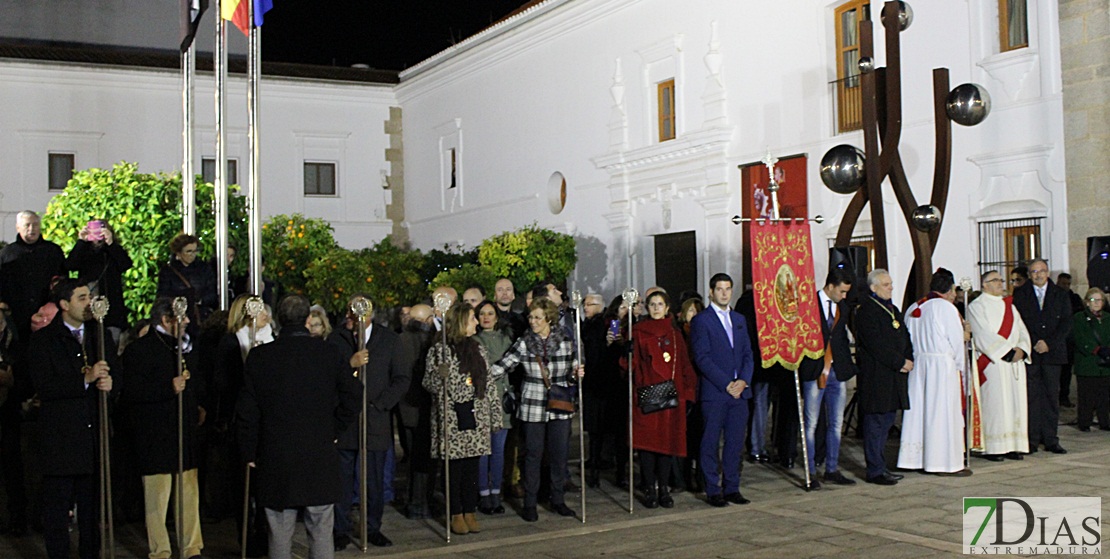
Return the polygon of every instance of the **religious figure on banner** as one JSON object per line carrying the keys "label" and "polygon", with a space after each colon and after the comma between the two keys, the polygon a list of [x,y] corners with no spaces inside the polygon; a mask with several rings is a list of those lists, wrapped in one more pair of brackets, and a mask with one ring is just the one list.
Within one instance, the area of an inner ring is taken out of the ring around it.
{"label": "religious figure on banner", "polygon": [[820,324],[816,300],[816,289],[808,223],[772,222],[751,227],[753,289],[761,362],[765,368],[777,363],[789,370],[795,370],[804,357],[816,358],[822,355],[824,347],[821,330],[813,325]]}

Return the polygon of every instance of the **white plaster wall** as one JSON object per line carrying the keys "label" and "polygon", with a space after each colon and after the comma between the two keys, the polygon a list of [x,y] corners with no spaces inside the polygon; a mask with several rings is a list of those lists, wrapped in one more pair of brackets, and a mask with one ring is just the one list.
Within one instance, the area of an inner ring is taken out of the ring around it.
{"label": "white plaster wall", "polygon": [[[0,102],[6,109],[0,128],[0,211],[4,221],[0,239],[14,239],[14,214],[23,209],[44,210],[52,194],[47,189],[47,153],[52,150],[76,152],[76,168],[107,167],[121,161],[137,162],[143,172],[174,171],[181,168],[181,97],[179,75],[175,72],[0,60]],[[389,143],[382,126],[396,102],[390,86],[264,79],[261,87],[262,181],[262,215],[296,212],[331,220],[335,227],[337,240],[346,247],[363,247],[382,239],[389,231],[380,171],[389,169],[383,154]],[[247,180],[246,157],[249,149],[246,126],[245,78],[233,76],[229,81],[227,133],[230,157],[239,159],[239,181]],[[212,74],[200,74],[197,79],[195,98],[196,131],[195,168],[199,174],[202,157],[214,157],[215,122]],[[302,162],[306,159],[338,162],[337,196],[320,198],[304,197]]]}
{"label": "white plaster wall", "polygon": [[[835,135],[829,82],[835,79],[833,10],[839,2],[816,0],[775,2],[772,10],[727,0],[702,0],[677,3],[664,0],[551,0],[529,13],[403,73],[397,96],[405,111],[405,156],[409,225],[414,245],[425,248],[459,240],[470,247],[491,234],[535,221],[554,228],[573,222],[577,235],[594,238],[605,246],[607,262],[583,262],[585,267],[606,269],[606,277],[589,286],[612,294],[631,283],[641,288],[654,282],[651,234],[693,229],[698,232],[702,283],[715,270],[740,271],[740,230],[727,224],[728,217],[739,212],[739,165],[759,160],[768,149],[777,155],[808,154],[810,215],[823,214],[827,222],[813,227],[817,274],[824,277],[827,240],[833,237],[849,197],[831,193],[819,182],[819,161],[827,149],[842,142],[862,146],[862,133]],[[978,253],[975,217],[993,205],[989,176],[1018,177],[993,188],[1048,207],[1049,257],[1065,268],[1061,105],[1058,85],[1058,41],[1053,34],[1055,1],[1031,0],[1031,48],[1023,55],[1033,59],[1024,91],[1012,96],[980,64],[991,57],[990,0],[932,0],[914,3],[916,20],[902,36],[903,131],[900,152],[919,204],[928,200],[933,175],[932,68],[949,67],[952,86],[972,80],[986,85],[995,98],[994,114],[975,129],[954,125],[951,190],[945,225],[934,261],[962,275],[975,276]],[[671,229],[663,230],[660,197],[602,170],[592,162],[605,154],[625,154],[650,145],[654,133],[652,69],[643,62],[669,44],[678,91],[678,138],[708,126],[705,99],[711,23],[717,21],[729,138],[725,189],[688,187],[698,181],[711,188],[706,176],[675,165],[670,177],[664,164],[653,176],[661,192],[678,184]],[[439,151],[445,124],[457,122],[461,131],[462,197],[442,204]],[[904,220],[888,189],[888,233],[893,275],[901,285],[913,260]],[[615,103],[610,93],[618,58],[623,72],[627,146],[611,146],[610,130]],[[569,193],[566,209],[557,216],[547,210],[544,190],[548,176],[557,169],[567,176]],[[877,64],[886,65],[876,2]],[[623,228],[631,230],[631,265],[622,262],[627,256]],[[1020,186],[1029,171],[1038,179],[1034,186]]]}

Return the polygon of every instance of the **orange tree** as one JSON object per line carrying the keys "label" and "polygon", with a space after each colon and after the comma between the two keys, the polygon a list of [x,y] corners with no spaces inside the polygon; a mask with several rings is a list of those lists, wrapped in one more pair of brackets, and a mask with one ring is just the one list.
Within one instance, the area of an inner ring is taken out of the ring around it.
{"label": "orange tree", "polygon": [[282,286],[284,293],[306,294],[307,280],[306,272],[312,263],[330,252],[338,248],[333,236],[333,228],[327,221],[319,218],[307,218],[301,214],[277,215],[267,220],[262,227],[262,238],[263,260],[266,266],[266,275]]}
{"label": "orange tree", "polygon": [[419,300],[426,292],[426,284],[420,277],[420,270],[424,262],[421,253],[415,250],[406,250],[394,247],[388,236],[377,244],[369,248],[358,250],[348,250],[336,247],[314,261],[306,271],[306,295],[332,313],[343,314],[351,297],[361,294],[369,297],[378,309],[413,303]]}

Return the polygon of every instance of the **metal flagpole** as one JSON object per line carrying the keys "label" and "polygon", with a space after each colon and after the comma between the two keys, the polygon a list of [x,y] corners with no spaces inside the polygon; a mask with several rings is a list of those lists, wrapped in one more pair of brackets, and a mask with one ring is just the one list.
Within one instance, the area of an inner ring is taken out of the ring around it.
{"label": "metal flagpole", "polygon": [[634,316],[634,308],[639,298],[639,292],[633,287],[629,287],[622,294],[623,303],[627,309],[628,325],[628,390],[628,483],[629,491],[628,510],[630,514],[634,512],[634,487],[633,434],[633,345],[632,331]]}
{"label": "metal flagpole", "polygon": [[248,197],[249,221],[248,238],[249,250],[250,292],[261,295],[263,291],[261,268],[262,263],[261,248],[260,168],[260,104],[261,58],[261,28],[255,25],[255,5],[252,0],[249,4],[251,27],[250,25],[249,41],[247,106],[248,134],[250,144],[249,157],[249,172]]}
{"label": "metal flagpole", "polygon": [[[175,481],[175,498],[176,506],[175,525],[180,557],[184,558],[183,482],[184,464],[184,390],[177,393],[177,420],[178,466]],[[183,297],[178,297],[173,300],[172,306],[175,318],[175,333],[177,340],[177,368],[178,376],[184,377],[187,382],[189,373],[184,364],[183,349],[184,323],[188,306],[187,300]]]}
{"label": "metal flagpole", "polygon": [[[583,384],[582,379],[578,379],[577,385],[579,408],[578,418],[579,423],[580,465],[580,477],[581,489],[580,494],[581,522],[586,524],[586,448],[584,444],[584,407]],[[577,351],[577,359],[580,366],[584,366],[582,338],[581,334],[582,308],[583,299],[580,291],[576,289],[572,291],[570,303],[575,312],[575,336]]]}
{"label": "metal flagpole", "polygon": [[[218,15],[216,19],[216,41],[214,61],[215,87],[215,99],[216,157],[214,179],[216,266],[220,310],[228,310],[227,230],[228,226],[228,208],[227,201],[228,189],[226,181],[227,157],[226,134],[224,127],[226,112],[227,52],[226,21]],[[217,13],[222,14],[222,4],[224,0],[217,0]],[[253,1],[247,0],[251,6]]]}
{"label": "metal flagpole", "polygon": [[193,155],[194,139],[194,105],[193,98],[196,67],[195,40],[181,56],[182,76],[182,103],[183,125],[182,136],[183,140],[182,181],[183,220],[182,229],[186,234],[194,234],[196,229],[195,174]]}
{"label": "metal flagpole", "polygon": [[[965,447],[964,456],[965,468],[970,470],[970,456],[973,430],[972,421],[973,376],[978,374],[975,356],[974,342],[970,338],[966,345],[965,354],[966,363],[964,369],[965,409]],[[962,277],[960,281],[960,286],[963,292],[964,308],[964,314],[967,315],[969,293],[973,287],[970,277]]]}

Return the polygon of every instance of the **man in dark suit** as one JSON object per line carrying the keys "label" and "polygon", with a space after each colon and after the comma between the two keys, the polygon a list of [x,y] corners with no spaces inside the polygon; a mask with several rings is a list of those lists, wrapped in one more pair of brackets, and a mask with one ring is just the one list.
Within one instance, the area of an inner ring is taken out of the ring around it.
{"label": "man in dark suit", "polygon": [[[357,331],[353,334],[345,329],[337,329],[328,340],[340,349],[349,366],[357,374],[359,367],[366,366],[365,384],[367,407],[365,415],[367,459],[366,466],[368,543],[377,547],[388,547],[393,544],[381,531],[385,503],[383,482],[385,473],[387,452],[392,449],[394,439],[390,412],[406,394],[410,386],[412,363],[405,358],[398,334],[387,328],[371,323],[368,315],[365,320],[365,348],[358,351]],[[346,429],[339,439],[340,468],[343,485],[342,495],[336,504],[335,547],[339,550],[349,545],[352,529],[348,516],[351,506],[355,484],[359,429],[357,422]]]}
{"label": "man in dark suit", "polygon": [[1030,453],[1036,452],[1039,444],[1044,444],[1045,450],[1062,455],[1067,451],[1060,446],[1057,434],[1057,426],[1059,417],[1060,375],[1061,366],[1067,363],[1067,340],[1072,324],[1071,304],[1067,292],[1049,280],[1047,263],[1041,259],[1035,259],[1029,266],[1030,280],[1014,291],[1013,302],[1026,326],[1033,344],[1032,365],[1026,367],[1026,373],[1029,422],[1028,432]]}
{"label": "man in dark suit", "polygon": [[846,403],[847,383],[858,372],[851,354],[847,332],[847,306],[845,300],[855,279],[853,271],[843,268],[831,268],[824,286],[818,293],[822,335],[825,345],[825,356],[817,359],[804,358],[799,368],[799,377],[803,384],[807,446],[810,450],[808,467],[811,474],[810,489],[819,489],[821,484],[817,479],[815,456],[818,420],[823,406],[827,421],[825,432],[825,481],[840,485],[854,485],[855,481],[844,476],[838,469],[838,463],[843,417]]}
{"label": "man in dark suit", "polygon": [[[68,513],[75,504],[78,508],[79,554],[80,559],[97,559],[99,554],[97,470],[99,431],[98,392],[110,392],[112,388],[109,361],[94,360],[99,342],[95,322],[86,321],[90,300],[88,288],[73,280],[64,280],[54,288],[53,299],[60,309],[53,322],[32,335],[28,354],[31,380],[41,402],[39,421],[42,437],[37,441],[43,498],[43,534],[48,557],[52,559],[68,559],[70,544]],[[106,359],[114,361],[115,347],[110,338],[105,340]]]}
{"label": "man in dark suit", "polygon": [[[732,277],[719,272],[710,279],[710,306],[694,317],[691,323],[691,344],[696,365],[701,374],[699,385],[699,398],[704,420],[704,431],[700,452],[708,503],[712,506],[723,507],[729,503],[746,504],[750,501],[740,494],[740,466],[748,420],[748,401],[752,397],[750,388],[753,372],[753,358],[744,317],[730,308],[733,286]],[[718,459],[718,444],[723,433],[725,441],[723,455]]]}
{"label": "man in dark suit", "polygon": [[867,482],[882,485],[895,485],[900,478],[887,470],[883,450],[897,411],[909,408],[908,373],[913,369],[913,349],[909,333],[902,321],[902,314],[891,301],[893,286],[889,273],[881,268],[868,273],[868,283],[871,293],[857,308],[854,322],[859,374],[857,384],[865,451]]}
{"label": "man in dark suit", "polygon": [[191,375],[197,368],[196,352],[192,351],[194,341],[185,333],[182,337],[182,361],[179,373],[177,328],[187,328],[188,317],[179,326],[174,313],[172,299],[164,297],[155,300],[151,311],[152,331],[127,346],[123,358],[120,392],[120,402],[133,437],[132,441],[143,486],[150,557],[170,557],[172,553],[166,522],[178,468],[178,393],[183,404],[182,509],[181,557],[199,557],[203,546],[199,507],[200,494],[198,477],[199,431],[204,411],[199,405],[204,399],[204,375]]}
{"label": "man in dark suit", "polygon": [[276,559],[289,557],[299,509],[303,508],[306,529],[309,533],[310,557],[332,557],[333,551],[332,536],[335,504],[340,493],[339,457],[335,449],[336,436],[356,420],[361,398],[361,387],[351,375],[348,363],[335,348],[322,340],[310,336],[305,326],[310,306],[303,296],[291,295],[279,304],[277,320],[282,326],[281,335],[276,341],[251,349],[245,365],[244,386],[237,405],[238,438],[243,458],[256,470],[259,480],[258,504],[266,509],[267,522],[270,528],[269,557]]}

